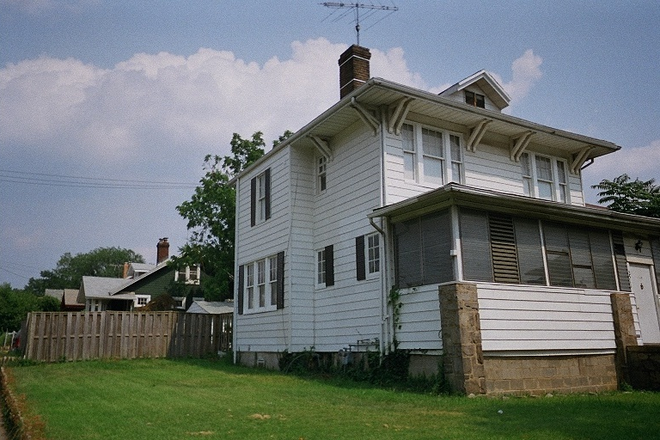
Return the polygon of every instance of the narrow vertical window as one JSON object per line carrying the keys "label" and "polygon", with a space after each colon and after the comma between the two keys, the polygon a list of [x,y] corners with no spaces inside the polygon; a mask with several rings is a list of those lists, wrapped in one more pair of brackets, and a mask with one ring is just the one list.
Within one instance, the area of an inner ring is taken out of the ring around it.
{"label": "narrow vertical window", "polygon": [[254,265],[250,264],[246,266],[246,280],[245,278],[246,286],[246,292],[247,300],[248,306],[247,304],[248,309],[254,309]]}
{"label": "narrow vertical window", "polygon": [[443,144],[442,133],[428,129],[422,128],[423,167],[424,181],[429,183],[438,184],[443,184],[443,173],[444,163]]}
{"label": "narrow vertical window", "polygon": [[326,259],[325,250],[317,251],[317,284],[321,285],[326,283]]}
{"label": "narrow vertical window", "polygon": [[266,209],[266,194],[265,187],[266,183],[265,176],[263,174],[257,177],[257,220],[260,222],[265,220]]}
{"label": "narrow vertical window", "polygon": [[564,161],[557,161],[558,187],[559,192],[559,196],[558,201],[565,203],[568,201],[568,184]]}
{"label": "narrow vertical window", "polygon": [[415,155],[415,151],[414,130],[412,125],[404,124],[402,127],[401,133],[404,163],[404,178],[407,180],[416,180],[415,166],[416,160]]}
{"label": "narrow vertical window", "polygon": [[369,274],[376,273],[380,271],[380,251],[379,240],[380,236],[377,234],[372,234],[367,237],[368,257],[368,270]]}
{"label": "narrow vertical window", "polygon": [[270,305],[277,305],[278,281],[278,273],[277,257],[275,256],[268,259],[269,281],[270,301]]}
{"label": "narrow vertical window", "polygon": [[533,187],[532,170],[530,157],[528,153],[523,153],[520,158],[521,167],[522,171],[523,187],[523,191],[524,195],[529,196],[533,196],[534,194]]}
{"label": "narrow vertical window", "polygon": [[550,158],[539,156],[535,157],[538,186],[538,194],[539,198],[550,200],[553,200],[553,187],[552,164]]}
{"label": "narrow vertical window", "polygon": [[320,156],[317,161],[317,193],[321,193],[325,191],[327,186],[327,160],[325,156]]}
{"label": "narrow vertical window", "polygon": [[266,260],[261,260],[257,262],[257,283],[258,295],[259,307],[265,307],[266,291]]}
{"label": "narrow vertical window", "polygon": [[449,136],[450,141],[450,145],[451,171],[451,181],[453,182],[462,183],[462,174],[463,170],[462,157],[462,152],[460,142],[460,138],[454,134]]}

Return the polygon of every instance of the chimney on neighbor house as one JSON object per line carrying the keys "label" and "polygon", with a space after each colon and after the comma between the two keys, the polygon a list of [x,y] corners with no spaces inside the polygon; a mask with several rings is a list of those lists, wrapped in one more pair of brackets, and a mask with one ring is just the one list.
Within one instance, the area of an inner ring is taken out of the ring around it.
{"label": "chimney on neighbor house", "polygon": [[340,80],[340,99],[361,86],[370,78],[370,62],[371,54],[368,48],[356,45],[352,45],[341,55],[338,62],[339,66]]}
{"label": "chimney on neighbor house", "polygon": [[159,239],[157,246],[157,265],[164,261],[166,261],[169,257],[169,247],[170,245],[167,237]]}

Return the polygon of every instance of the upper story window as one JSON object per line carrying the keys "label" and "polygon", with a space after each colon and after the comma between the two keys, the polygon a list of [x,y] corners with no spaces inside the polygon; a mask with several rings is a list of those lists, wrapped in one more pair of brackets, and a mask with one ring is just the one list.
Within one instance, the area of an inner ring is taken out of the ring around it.
{"label": "upper story window", "polygon": [[567,166],[565,162],[561,160],[527,152],[522,154],[520,160],[524,194],[533,197],[567,203],[569,202],[569,198],[568,177],[566,172]]}
{"label": "upper story window", "polygon": [[404,179],[412,181],[437,186],[452,182],[463,183],[463,160],[460,137],[444,131],[424,127],[418,124],[403,124],[402,129],[402,142],[404,161]]}
{"label": "upper story window", "polygon": [[326,191],[327,185],[327,158],[324,156],[319,156],[317,160],[317,193],[320,194]]}
{"label": "upper story window", "polygon": [[485,108],[485,96],[481,94],[475,93],[471,91],[467,90],[465,90],[465,102],[470,105],[481,108]]}
{"label": "upper story window", "polygon": [[186,266],[175,270],[174,275],[175,281],[182,282],[186,284],[190,284],[199,285],[200,281],[200,267],[196,265],[194,266]]}
{"label": "upper story window", "polygon": [[251,180],[251,226],[261,223],[269,219],[271,215],[271,177],[270,168]]}

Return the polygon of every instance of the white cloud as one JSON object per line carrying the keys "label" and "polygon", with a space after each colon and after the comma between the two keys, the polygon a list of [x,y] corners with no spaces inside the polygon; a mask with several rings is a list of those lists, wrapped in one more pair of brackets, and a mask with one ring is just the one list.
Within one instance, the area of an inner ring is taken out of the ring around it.
{"label": "white cloud", "polygon": [[[0,71],[0,111],[3,115],[3,128],[0,132],[0,142],[21,144],[22,153],[45,154],[63,159],[94,163],[100,160],[107,164],[138,161],[156,157],[175,157],[184,147],[189,155],[195,155],[197,167],[206,153],[224,154],[233,131],[249,137],[256,130],[263,131],[267,140],[274,139],[286,129],[296,130],[326,109],[339,99],[337,59],[347,46],[320,39],[292,43],[292,56],[284,61],[273,57],[262,65],[236,58],[232,52],[202,48],[188,57],[163,52],[158,54],[137,54],[109,69],[102,69],[75,59],[38,58],[8,65]],[[397,48],[384,52],[372,50],[372,74],[417,87],[425,86],[420,76],[407,68],[403,50]]]}
{"label": "white cloud", "polygon": [[505,83],[500,75],[490,72],[504,88],[511,98],[511,105],[513,105],[527,96],[530,90],[537,81],[541,78],[543,74],[540,68],[543,61],[541,57],[534,54],[532,49],[528,49],[522,56],[513,61],[512,66],[512,80]]}

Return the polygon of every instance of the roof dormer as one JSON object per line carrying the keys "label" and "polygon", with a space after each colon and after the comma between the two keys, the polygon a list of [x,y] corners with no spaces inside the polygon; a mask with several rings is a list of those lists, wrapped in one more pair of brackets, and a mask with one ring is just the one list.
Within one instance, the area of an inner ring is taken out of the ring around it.
{"label": "roof dormer", "polygon": [[439,94],[440,96],[469,104],[474,106],[496,111],[500,111],[508,106],[511,99],[502,86],[496,81],[492,75],[485,71],[481,70],[453,85]]}

